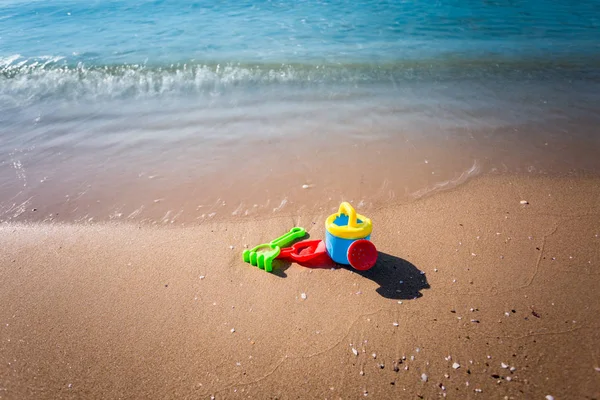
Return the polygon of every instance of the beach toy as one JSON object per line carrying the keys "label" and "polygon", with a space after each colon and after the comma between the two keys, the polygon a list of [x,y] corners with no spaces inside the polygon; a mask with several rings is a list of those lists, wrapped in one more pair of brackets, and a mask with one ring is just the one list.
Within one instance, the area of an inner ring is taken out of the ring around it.
{"label": "beach toy", "polygon": [[279,259],[287,259],[299,263],[313,263],[317,261],[324,261],[329,259],[325,244],[322,240],[307,240],[296,243],[290,247],[281,249],[280,254],[276,257]]}
{"label": "beach toy", "polygon": [[347,254],[350,265],[355,269],[364,271],[373,267],[377,260],[378,253],[376,248],[371,241],[364,239],[355,240],[349,247]]}
{"label": "beach toy", "polygon": [[353,207],[347,202],[342,202],[339,208],[338,213],[330,215],[327,219],[325,224],[326,230],[326,238],[325,242],[327,251],[331,258],[336,262],[340,264],[350,265],[354,268],[361,270],[368,270],[374,265],[377,259],[377,251],[374,245],[369,241],[372,230],[372,223],[370,219],[361,215],[357,214]]}
{"label": "beach toy", "polygon": [[247,248],[243,253],[243,260],[268,272],[272,272],[272,262],[280,253],[281,247],[289,244],[296,239],[304,237],[306,233],[305,229],[300,227],[294,227],[287,233],[266,244],[261,244],[249,250]]}

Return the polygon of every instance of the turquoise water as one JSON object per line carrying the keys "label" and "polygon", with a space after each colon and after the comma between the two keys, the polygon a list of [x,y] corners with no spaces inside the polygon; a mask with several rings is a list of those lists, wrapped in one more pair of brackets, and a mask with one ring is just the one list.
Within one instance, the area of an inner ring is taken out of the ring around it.
{"label": "turquoise water", "polygon": [[585,69],[600,66],[600,0],[573,2],[568,0],[534,1],[317,1],[176,1],[98,0],[94,1],[56,0],[47,1],[5,0],[0,5],[0,95],[17,102],[55,96],[120,96],[174,92],[206,91],[211,85],[326,82],[361,83],[418,76],[425,70],[435,76],[442,74],[481,75],[501,67],[506,70],[543,70],[558,68]]}
{"label": "turquoise water", "polygon": [[[0,216],[21,200],[51,199],[55,207],[83,186],[102,187],[88,205],[100,200],[101,193],[137,186],[140,175],[165,178],[148,192],[161,197],[159,187],[183,193],[200,180],[226,182],[231,189],[253,179],[258,194],[270,185],[266,175],[275,173],[289,159],[300,160],[305,169],[291,171],[298,180],[317,175],[311,166],[327,161],[343,169],[352,149],[373,147],[354,163],[375,186],[408,193],[449,181],[461,181],[465,171],[598,171],[600,106],[600,0],[586,1],[457,0],[447,1],[262,1],[24,0],[0,1]],[[214,200],[224,198],[220,185],[210,184],[200,193]],[[288,194],[290,187],[278,180],[278,190],[267,190],[277,202]],[[241,202],[250,191],[230,191],[231,202]],[[344,187],[337,185],[327,196],[345,196]],[[135,207],[153,199],[135,194]],[[133,202],[117,196],[108,207]],[[244,162],[244,169],[232,172],[231,163]],[[336,179],[322,181],[322,186],[331,187]],[[257,159],[241,155],[265,154]]]}
{"label": "turquoise water", "polygon": [[596,1],[571,2],[567,0],[539,1],[485,1],[475,0],[427,1],[289,1],[169,1],[101,0],[81,2],[73,0],[23,1],[5,0],[1,6],[3,56],[21,55],[29,60],[44,56],[63,57],[69,63],[81,62],[97,65],[142,63],[159,64],[198,62],[320,62],[347,63],[360,61],[375,62],[456,57],[482,59],[491,57],[510,58],[586,57],[599,50],[598,37],[600,30],[600,3]]}

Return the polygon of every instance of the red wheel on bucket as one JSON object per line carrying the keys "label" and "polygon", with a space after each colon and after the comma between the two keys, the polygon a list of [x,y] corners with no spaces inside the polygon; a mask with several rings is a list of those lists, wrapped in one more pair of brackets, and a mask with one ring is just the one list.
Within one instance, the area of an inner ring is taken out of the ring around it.
{"label": "red wheel on bucket", "polygon": [[353,242],[348,249],[348,261],[352,267],[358,270],[367,270],[373,267],[377,260],[378,253],[376,248],[373,243],[365,239],[361,239]]}

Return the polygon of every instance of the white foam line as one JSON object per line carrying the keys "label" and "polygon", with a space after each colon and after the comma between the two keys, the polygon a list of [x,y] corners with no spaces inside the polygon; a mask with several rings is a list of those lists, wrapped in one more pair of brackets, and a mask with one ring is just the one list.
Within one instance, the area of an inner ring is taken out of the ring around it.
{"label": "white foam line", "polygon": [[130,214],[127,217],[127,219],[131,219],[136,217],[143,211],[144,207],[143,204],[142,206],[135,210]]}
{"label": "white foam line", "polygon": [[164,224],[168,222],[169,222],[169,218],[172,213],[172,211],[170,210],[168,211],[167,211],[165,215],[161,218],[161,222]]}
{"label": "white foam line", "polygon": [[21,58],[21,55],[19,54],[15,54],[4,58],[0,57],[0,66],[4,67],[8,66],[17,60]]}
{"label": "white foam line", "polygon": [[171,218],[170,222],[172,225],[176,220],[178,218],[182,215],[183,211],[183,209],[181,209],[178,213],[174,215],[172,219]]}
{"label": "white foam line", "polygon": [[109,218],[110,220],[117,219],[121,218],[123,216],[123,212],[122,214],[121,209],[118,209],[113,212],[113,213],[109,215]]}
{"label": "white foam line", "polygon": [[273,212],[276,212],[281,210],[287,203],[287,198],[284,198],[281,202],[279,206],[273,209]]}
{"label": "white foam line", "polygon": [[434,191],[441,190],[456,186],[463,183],[470,177],[479,173],[480,169],[476,159],[472,166],[467,170],[462,172],[458,178],[437,183],[432,186],[427,187],[416,191],[411,194],[414,198],[419,198]]}
{"label": "white foam line", "polygon": [[14,213],[12,216],[13,219],[18,217],[25,212],[33,197],[34,196],[32,196],[20,204],[17,205],[15,202],[9,209],[4,212],[4,214],[7,214],[14,211]]}
{"label": "white foam line", "polygon": [[87,192],[87,189],[83,191],[78,193],[77,195],[78,196],[73,199],[74,201],[79,199],[84,196]]}
{"label": "white foam line", "polygon": [[238,207],[232,212],[232,216],[233,214],[234,216],[239,214],[243,207],[243,203],[240,203]]}

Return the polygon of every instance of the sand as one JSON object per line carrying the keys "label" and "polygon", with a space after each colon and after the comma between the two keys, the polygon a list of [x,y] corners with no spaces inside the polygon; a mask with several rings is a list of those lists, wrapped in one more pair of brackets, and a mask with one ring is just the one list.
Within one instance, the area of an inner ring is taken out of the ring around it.
{"label": "sand", "polygon": [[378,264],[370,271],[358,273],[348,268],[311,269],[292,264],[279,264],[276,273],[267,273],[240,261],[243,247],[270,240],[296,225],[305,227],[312,238],[324,238],[324,219],[330,214],[240,219],[182,228],[123,224],[1,224],[0,234],[0,399],[84,398],[329,398],[463,398],[589,399],[600,398],[600,181],[596,178],[559,178],[512,176],[485,176],[407,204],[376,209],[368,215],[374,222],[373,241],[381,252]]}

